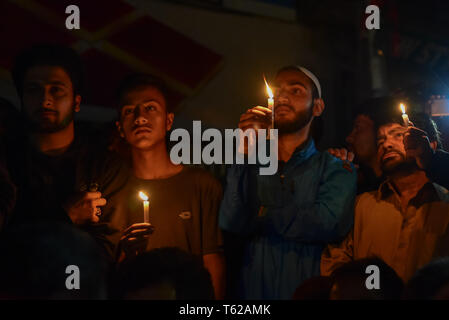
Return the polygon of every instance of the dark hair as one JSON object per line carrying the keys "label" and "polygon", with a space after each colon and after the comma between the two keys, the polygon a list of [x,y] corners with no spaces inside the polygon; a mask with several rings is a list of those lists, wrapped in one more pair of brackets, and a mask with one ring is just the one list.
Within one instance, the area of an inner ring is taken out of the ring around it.
{"label": "dark hair", "polygon": [[140,73],[129,75],[122,80],[119,85],[116,92],[116,98],[118,103],[118,107],[119,119],[122,106],[120,104],[125,95],[131,91],[137,89],[148,86],[153,87],[160,91],[164,98],[166,103],[166,108],[167,112],[172,112],[172,105],[170,97],[169,89],[165,82],[161,78],[154,76],[150,74]]}
{"label": "dark hair", "polygon": [[[353,111],[354,117],[361,115],[365,115],[371,119],[374,123],[376,130],[382,126],[391,123],[403,124],[402,113],[398,107],[402,100],[391,96],[386,97],[372,98],[357,106]],[[426,132],[431,142],[436,141],[439,148],[441,145],[441,137],[436,124],[426,113],[414,111],[418,108],[416,107],[406,112],[408,113],[410,119],[416,127]]]}
{"label": "dark hair", "polygon": [[[309,80],[311,84],[312,94],[312,101],[314,101],[316,99],[320,98],[318,93],[318,89],[313,81],[306,75],[306,76]],[[279,69],[276,74],[278,74],[285,71],[295,71],[300,72],[304,74],[298,67],[299,66],[291,65],[290,66],[286,66]]]}
{"label": "dark hair", "polygon": [[36,66],[57,66],[63,68],[71,79],[74,95],[81,94],[83,87],[84,67],[81,59],[77,52],[71,48],[54,44],[39,44],[31,47],[23,51],[16,57],[12,71],[12,76],[20,98],[23,94],[24,79],[29,69]]}
{"label": "dark hair", "polygon": [[[390,299],[399,299],[401,296],[403,288],[403,283],[401,279],[392,268],[379,258],[374,257],[372,258],[366,258],[352,261],[343,265],[335,270],[331,275],[332,280],[334,284],[337,283],[339,288],[342,288],[343,292],[340,292],[341,298],[348,299],[365,299],[369,300]],[[380,274],[380,289],[372,290],[367,289],[366,284],[366,279],[370,275],[366,273],[367,266],[374,265],[378,267]],[[349,291],[345,291],[341,286],[345,284],[348,284]]]}
{"label": "dark hair", "polygon": [[404,299],[433,299],[444,286],[449,284],[449,257],[444,257],[435,260],[418,270],[412,278],[408,282],[404,291]]}
{"label": "dark hair", "polygon": [[384,122],[380,119],[389,119],[385,121],[390,121],[392,117],[394,121],[398,120],[394,117],[399,115],[400,120],[400,111],[396,107],[400,104],[397,100],[392,97],[376,97],[368,99],[357,105],[352,110],[353,117],[355,118],[359,115],[364,115],[368,117],[375,122]]}
{"label": "dark hair", "polygon": [[330,294],[332,287],[332,279],[327,276],[316,276],[306,280],[299,285],[294,294],[292,298],[294,300],[329,300]]}
{"label": "dark hair", "polygon": [[166,282],[173,286],[176,292],[176,299],[181,300],[214,299],[214,293],[210,275],[203,265],[200,257],[195,256],[178,248],[172,247],[166,247],[152,250],[137,256],[137,257],[121,264],[117,274],[115,286],[115,295],[119,298],[123,298],[128,293],[160,284]]}

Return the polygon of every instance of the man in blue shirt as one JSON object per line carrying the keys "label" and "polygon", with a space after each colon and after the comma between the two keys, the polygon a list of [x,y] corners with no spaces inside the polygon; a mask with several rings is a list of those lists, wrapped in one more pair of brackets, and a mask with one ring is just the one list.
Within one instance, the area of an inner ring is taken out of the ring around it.
{"label": "man in blue shirt", "polygon": [[[278,156],[279,164],[277,173],[273,175],[260,175],[258,165],[233,165],[228,172],[226,189],[220,212],[220,227],[228,232],[245,236],[244,254],[241,267],[238,298],[253,299],[290,299],[298,286],[305,280],[320,273],[320,255],[325,245],[342,239],[351,228],[353,220],[353,206],[356,189],[356,172],[350,163],[339,160],[329,154],[317,151],[310,135],[310,127],[314,118],[320,116],[324,109],[319,80],[308,70],[302,67],[293,66],[282,68],[275,77],[274,110],[274,125],[278,130]],[[259,106],[249,110],[240,117],[239,128],[244,131],[250,128],[268,128],[271,122],[271,109]]]}

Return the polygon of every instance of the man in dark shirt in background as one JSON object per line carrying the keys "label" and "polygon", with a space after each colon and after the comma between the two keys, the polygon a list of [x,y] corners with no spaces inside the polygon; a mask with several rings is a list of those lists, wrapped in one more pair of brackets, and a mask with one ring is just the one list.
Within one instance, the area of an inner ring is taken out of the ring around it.
{"label": "man in dark shirt in background", "polygon": [[106,204],[106,198],[118,190],[125,183],[125,177],[120,176],[122,164],[98,144],[85,132],[75,129],[74,114],[80,110],[83,67],[81,59],[73,49],[55,45],[39,45],[27,49],[17,56],[12,72],[13,78],[21,103],[21,121],[16,134],[8,139],[6,150],[6,165],[13,181],[17,187],[17,203],[14,211],[7,219],[6,223],[15,224],[32,220],[40,221],[45,220],[64,221],[92,231],[95,236],[102,238],[101,229],[95,225],[100,219],[102,206]]}

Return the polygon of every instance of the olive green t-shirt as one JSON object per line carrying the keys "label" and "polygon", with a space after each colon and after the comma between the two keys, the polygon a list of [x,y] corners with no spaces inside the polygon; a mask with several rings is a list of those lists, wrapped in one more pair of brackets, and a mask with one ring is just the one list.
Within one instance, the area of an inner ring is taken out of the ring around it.
{"label": "olive green t-shirt", "polygon": [[218,212],[222,196],[222,188],[219,182],[208,172],[202,169],[189,167],[184,167],[180,173],[166,179],[144,180],[131,176],[126,186],[114,198],[109,200],[110,214],[106,219],[110,229],[115,230],[114,234],[109,237],[116,248],[124,230],[132,224],[144,222],[144,208],[143,201],[139,196],[140,190],[149,196],[149,221],[154,227],[154,233],[149,237],[147,250],[163,247],[177,247],[196,255],[205,255],[222,251],[222,236],[218,224]]}

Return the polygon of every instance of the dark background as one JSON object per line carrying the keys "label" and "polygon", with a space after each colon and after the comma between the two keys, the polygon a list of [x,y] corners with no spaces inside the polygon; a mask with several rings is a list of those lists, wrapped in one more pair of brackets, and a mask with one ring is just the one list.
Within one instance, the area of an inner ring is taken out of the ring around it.
{"label": "dark background", "polygon": [[[444,96],[449,93],[449,23],[447,17],[449,1],[417,1],[305,0],[181,0],[177,1],[137,0],[3,0],[0,5],[0,95],[19,105],[9,73],[13,58],[18,51],[36,42],[59,42],[73,47],[83,56],[87,69],[87,85],[79,118],[102,122],[111,120],[116,116],[113,107],[113,92],[120,78],[133,71],[151,72],[162,76],[170,85],[177,105],[175,126],[191,128],[193,120],[202,120],[203,127],[234,128],[241,113],[252,106],[267,104],[262,75],[266,73],[268,80],[280,66],[294,64],[302,65],[313,71],[321,81],[326,108],[322,117],[323,133],[318,145],[320,149],[343,145],[345,137],[351,129],[352,110],[367,98],[391,94],[404,98],[410,108],[431,112],[432,96],[443,96],[438,103],[448,106]],[[81,30],[69,30],[65,29],[66,5],[78,4],[81,14]],[[365,8],[370,4],[379,5],[381,18],[380,30],[366,30],[365,25]],[[449,121],[448,116],[435,118],[445,136],[449,138]]]}

